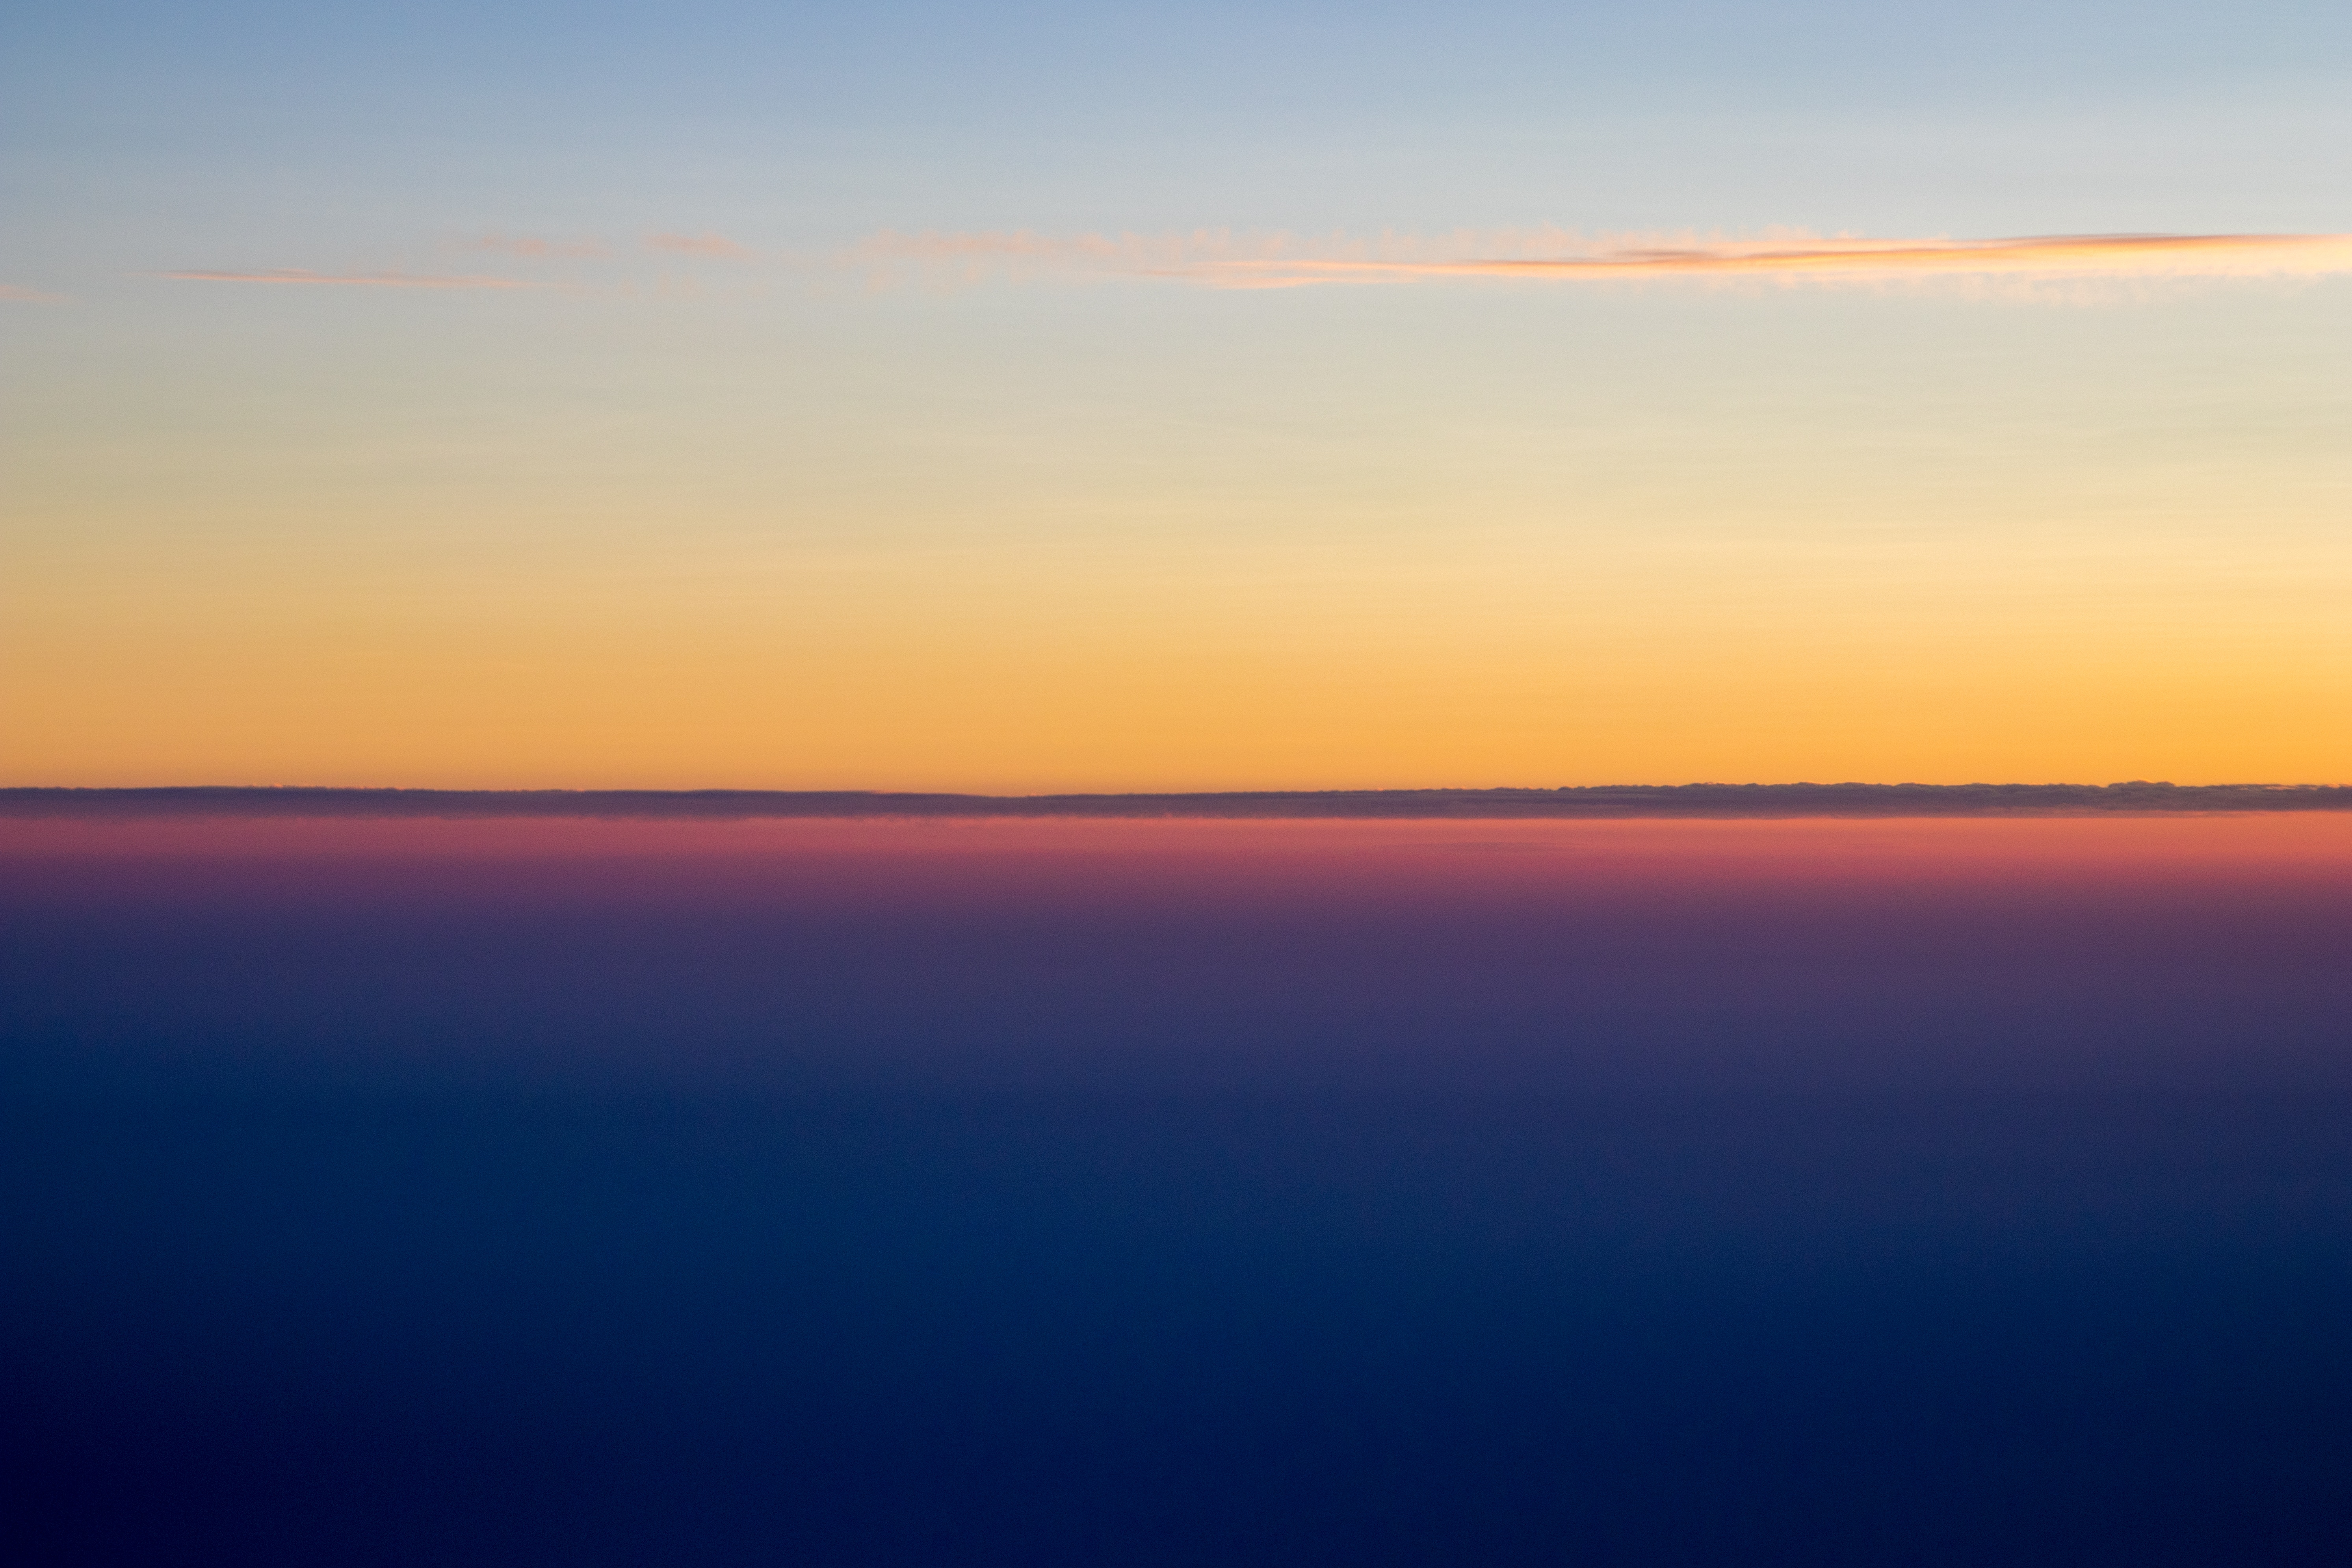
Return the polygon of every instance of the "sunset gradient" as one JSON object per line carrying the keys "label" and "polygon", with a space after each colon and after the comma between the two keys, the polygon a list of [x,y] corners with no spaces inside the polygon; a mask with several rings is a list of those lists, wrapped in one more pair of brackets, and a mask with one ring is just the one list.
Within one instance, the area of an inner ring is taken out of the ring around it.
{"label": "sunset gradient", "polygon": [[2336,1568],[2352,1547],[2352,6],[2340,0],[406,0],[12,5],[0,67],[0,1552],[55,1568]]}
{"label": "sunset gradient", "polygon": [[625,8],[316,15],[263,3],[198,22],[150,5],[27,20],[5,62],[0,317],[7,476],[0,516],[0,784],[1171,790],[1811,780],[2352,779],[2352,443],[2345,22],[2327,7],[2265,5],[2221,28],[2204,6],[1972,7],[1964,18],[1832,3],[1764,9],[1696,0],[1622,16],[1503,4],[1435,13],[1227,8],[691,6],[674,28]]}

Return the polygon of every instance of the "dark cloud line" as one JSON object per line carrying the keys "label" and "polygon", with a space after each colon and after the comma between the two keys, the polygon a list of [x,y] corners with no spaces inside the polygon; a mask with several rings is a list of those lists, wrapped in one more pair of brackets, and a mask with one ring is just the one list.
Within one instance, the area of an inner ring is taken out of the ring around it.
{"label": "dark cloud line", "polygon": [[2352,811],[2352,786],[2264,784],[2183,785],[2137,781],[2115,784],[1709,784],[1584,787],[1036,795],[1023,796],[877,792],[556,790],[510,791],[243,787],[0,789],[0,816],[17,818],[274,817],[584,817],[695,819],[933,817],[1255,818],[1657,818],[1991,816],[2141,814]]}

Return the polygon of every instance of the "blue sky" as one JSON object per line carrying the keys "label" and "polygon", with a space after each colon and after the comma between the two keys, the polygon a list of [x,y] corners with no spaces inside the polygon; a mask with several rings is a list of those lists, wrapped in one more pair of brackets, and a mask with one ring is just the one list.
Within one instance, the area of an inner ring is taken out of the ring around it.
{"label": "blue sky", "polygon": [[843,238],[879,226],[1082,228],[1480,226],[1550,222],[1596,229],[1735,231],[1769,225],[1898,233],[2336,227],[2352,116],[2344,91],[2352,16],[2333,5],[1716,5],[1642,6],[58,6],[17,23],[5,127],[17,222],[6,265],[45,287],[88,286],[81,266],[200,265],[199,251],[327,250],[413,227],[721,227],[772,245]]}

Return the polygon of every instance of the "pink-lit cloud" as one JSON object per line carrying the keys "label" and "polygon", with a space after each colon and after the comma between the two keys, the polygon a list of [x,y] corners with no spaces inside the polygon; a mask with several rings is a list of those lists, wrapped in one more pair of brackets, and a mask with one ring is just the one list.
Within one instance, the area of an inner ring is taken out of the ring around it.
{"label": "pink-lit cloud", "polygon": [[25,303],[61,303],[67,297],[13,284],[0,283],[0,301]]}
{"label": "pink-lit cloud", "polygon": [[601,258],[609,254],[603,243],[593,240],[557,241],[532,236],[511,236],[494,233],[467,237],[457,242],[461,248],[498,252],[527,259],[551,259]]}
{"label": "pink-lit cloud", "polygon": [[1748,240],[1637,237],[1589,239],[1556,228],[1430,237],[1388,235],[1377,240],[1214,234],[1055,237],[1024,233],[883,234],[850,251],[848,262],[878,272],[908,268],[968,277],[996,273],[1084,272],[1171,277],[1222,288],[1257,289],[1480,278],[1558,281],[1640,279],[1758,279],[1822,284],[1863,284],[1937,279],[2046,281],[2284,278],[2352,275],[2352,235],[2197,234],[2056,236],[1970,240],[1777,235]]}
{"label": "pink-lit cloud", "polygon": [[396,272],[358,273],[325,273],[294,268],[247,270],[191,269],[163,272],[161,277],[175,280],[257,284],[281,284],[429,289],[522,289],[547,286],[531,280],[480,276],[423,275]]}
{"label": "pink-lit cloud", "polygon": [[657,233],[647,237],[646,243],[649,248],[668,253],[730,259],[747,259],[752,255],[750,250],[733,241],[714,234],[693,236],[666,233]]}

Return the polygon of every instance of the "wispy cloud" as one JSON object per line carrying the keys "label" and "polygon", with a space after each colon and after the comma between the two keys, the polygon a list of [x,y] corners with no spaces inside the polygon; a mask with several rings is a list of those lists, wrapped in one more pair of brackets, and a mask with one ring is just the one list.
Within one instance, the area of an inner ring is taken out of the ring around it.
{"label": "wispy cloud", "polygon": [[25,303],[63,303],[67,297],[13,284],[0,283],[0,301]]}
{"label": "wispy cloud", "polygon": [[[1480,279],[1543,284],[1677,279],[1801,287],[1887,287],[1951,284],[2026,298],[2097,298],[2107,286],[2206,279],[2310,279],[2352,275],[2352,234],[2209,234],[2073,235],[1973,239],[1768,234],[1754,237],[1626,236],[1591,237],[1552,227],[1427,236],[1389,233],[1374,237],[1199,231],[1188,234],[1052,236],[1019,231],[877,234],[832,257],[833,263],[872,279],[975,282],[990,278],[1122,277],[1165,279],[1229,290],[1388,285]],[[183,281],[440,290],[509,290],[572,287],[544,279],[396,270],[338,272],[279,268],[173,270],[159,276]],[[770,268],[825,267],[823,257],[757,253],[722,236],[654,233],[643,244],[655,253],[766,263],[741,277],[755,285]],[[458,243],[528,261],[610,255],[594,243],[493,234]],[[699,292],[690,268],[654,285],[610,278],[595,291],[632,298]],[[48,301],[57,297],[0,284],[0,300]]]}
{"label": "wispy cloud", "polygon": [[530,280],[481,276],[424,275],[397,272],[357,273],[326,273],[293,268],[248,270],[185,269],[159,274],[167,279],[206,282],[304,285],[427,289],[515,289],[541,288],[549,285]]}
{"label": "wispy cloud", "polygon": [[493,233],[461,239],[457,242],[460,248],[497,252],[528,259],[552,259],[602,258],[608,254],[607,247],[594,240],[557,241],[533,236],[513,236]]}
{"label": "wispy cloud", "polygon": [[1174,278],[1221,288],[1260,289],[1486,278],[1536,281],[1585,281],[1637,279],[1752,279],[1814,284],[1873,284],[1931,279],[2096,280],[2286,278],[2352,274],[2352,235],[2200,234],[2085,235],[1982,239],[1856,237],[1777,234],[1756,239],[1626,237],[1590,239],[1557,228],[1440,237],[1385,236],[1374,240],[1216,234],[1058,237],[1023,233],[882,234],[848,252],[847,262],[880,273],[909,268],[965,278],[997,273],[1087,272]]}
{"label": "wispy cloud", "polygon": [[717,234],[692,236],[667,233],[656,233],[647,237],[646,243],[649,248],[665,252],[730,259],[749,259],[752,253],[747,248]]}

